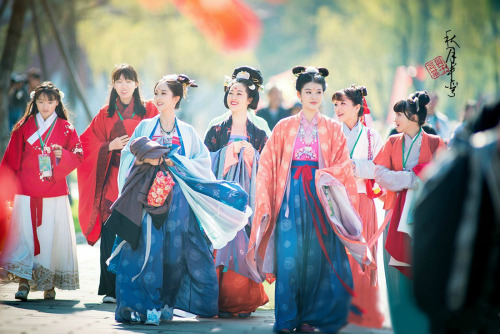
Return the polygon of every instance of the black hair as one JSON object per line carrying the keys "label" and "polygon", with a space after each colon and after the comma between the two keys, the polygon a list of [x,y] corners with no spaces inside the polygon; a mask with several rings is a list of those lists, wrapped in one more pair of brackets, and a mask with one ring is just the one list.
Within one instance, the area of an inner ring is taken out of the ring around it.
{"label": "black hair", "polygon": [[329,71],[325,68],[307,67],[301,66],[297,66],[292,69],[292,73],[297,76],[296,85],[296,90],[300,93],[305,84],[312,82],[317,83],[321,85],[324,92],[326,90],[326,86],[325,77],[329,76]]}
{"label": "black hair", "polygon": [[180,97],[179,101],[175,104],[175,109],[179,109],[181,101],[187,94],[187,86],[194,87],[198,87],[198,85],[185,74],[176,75],[178,74],[171,74],[166,76],[161,79],[155,84],[154,89],[161,84],[166,84],[169,89],[172,93],[174,97],[178,96]]}
{"label": "black hair", "polygon": [[[121,76],[123,75],[125,79],[134,81],[138,84],[139,82],[138,75],[135,69],[131,65],[127,64],[119,64],[121,65],[116,65],[112,71],[111,76],[112,83],[120,79]],[[137,86],[134,91],[133,95],[134,103],[134,113],[142,118],[146,113],[145,107],[142,102],[139,90],[139,86]],[[108,117],[112,117],[115,113],[116,107],[115,103],[117,98],[119,98],[118,93],[113,86],[110,93],[109,103],[107,113]]]}
{"label": "black hair", "polygon": [[[229,109],[227,102],[227,98],[231,87],[236,83],[241,83],[245,86],[248,97],[252,99],[252,100],[247,108],[256,110],[260,99],[259,90],[263,83],[263,78],[260,71],[254,67],[248,66],[242,66],[235,69],[232,75],[232,79],[225,88],[224,103],[225,107]],[[238,74],[245,71],[248,77],[240,77]]]}
{"label": "black hair", "polygon": [[17,122],[13,128],[13,132],[23,125],[30,116],[35,115],[39,112],[36,104],[36,100],[43,94],[51,101],[55,100],[59,102],[55,109],[57,116],[65,120],[68,120],[68,113],[66,109],[63,104],[61,96],[61,92],[51,81],[46,81],[39,85],[35,89],[32,93],[33,97],[28,103],[24,114],[22,118]]}
{"label": "black hair", "polygon": [[352,101],[354,105],[361,105],[358,113],[358,118],[364,116],[363,97],[367,95],[367,91],[366,87],[362,86],[356,86],[355,84],[351,84],[351,86],[347,88],[338,91],[333,94],[332,98],[332,102],[341,101],[345,97]]}
{"label": "black hair", "polygon": [[412,116],[415,115],[417,116],[417,121],[419,126],[421,126],[425,123],[427,115],[427,109],[426,105],[430,102],[430,98],[427,91],[417,91],[409,96],[407,99],[401,100],[394,105],[393,110],[398,113],[402,113],[410,120],[412,120]]}

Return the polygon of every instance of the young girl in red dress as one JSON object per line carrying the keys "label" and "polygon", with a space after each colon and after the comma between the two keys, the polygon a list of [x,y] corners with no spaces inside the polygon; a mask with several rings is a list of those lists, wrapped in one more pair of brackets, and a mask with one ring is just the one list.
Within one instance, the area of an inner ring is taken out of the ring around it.
{"label": "young girl in red dress", "polygon": [[15,125],[0,168],[9,168],[16,176],[21,187],[14,198],[10,227],[13,238],[6,246],[0,265],[2,276],[19,282],[19,289],[14,297],[26,302],[30,289],[44,291],[44,299],[54,299],[56,294],[54,288],[70,290],[79,288],[74,225],[68,198],[69,190],[65,177],[80,164],[83,157],[83,151],[76,131],[69,121],[67,112],[62,102],[63,93],[51,82],[44,82],[35,89],[22,119]]}

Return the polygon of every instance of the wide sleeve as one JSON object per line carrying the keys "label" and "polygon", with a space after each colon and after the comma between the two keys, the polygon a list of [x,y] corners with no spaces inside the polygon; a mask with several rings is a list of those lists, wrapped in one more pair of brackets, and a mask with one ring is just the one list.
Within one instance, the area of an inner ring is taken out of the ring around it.
{"label": "wide sleeve", "polygon": [[[360,177],[366,179],[374,179],[375,171],[375,165],[373,160],[363,159],[352,159],[356,167],[355,172],[355,177]],[[383,145],[380,134],[376,131],[370,128],[369,133],[371,144],[371,152],[373,158],[377,156],[381,149],[382,149]]]}
{"label": "wide sleeve", "polygon": [[71,124],[67,123],[64,127],[69,131],[66,135],[67,139],[65,144],[62,150],[62,156],[58,164],[54,168],[54,177],[55,181],[59,181],[64,180],[67,175],[80,165],[84,157],[82,146],[77,133],[75,129]]}
{"label": "wide sleeve", "polygon": [[210,127],[205,135],[204,144],[207,147],[210,152],[215,152],[219,150],[218,140],[216,135],[217,131],[217,126],[215,125],[211,127]]}
{"label": "wide sleeve", "polygon": [[22,155],[23,151],[24,153],[25,141],[23,137],[23,132],[22,127],[12,132],[7,148],[4,155],[0,166],[5,168],[6,167],[13,171],[15,174],[21,168]]}
{"label": "wide sleeve", "polygon": [[334,125],[329,127],[328,128],[330,143],[321,143],[321,145],[328,145],[330,150],[328,161],[325,161],[325,167],[320,169],[316,173],[316,181],[323,173],[327,173],[331,175],[345,186],[350,201],[353,207],[357,209],[358,199],[358,195],[354,175],[351,166],[347,142],[342,130],[341,126],[334,122]]}
{"label": "wide sleeve", "polygon": [[406,189],[410,189],[414,187],[417,180],[415,173],[411,171],[393,171],[394,167],[392,162],[393,144],[389,138],[386,143],[382,148],[374,160],[375,165],[375,181],[382,187],[390,191],[397,192]]}
{"label": "wide sleeve", "polygon": [[135,129],[129,141],[125,147],[121,151],[119,172],[118,173],[118,185],[119,193],[121,193],[122,189],[129,174],[133,166],[136,159],[134,155],[130,150],[130,145],[133,141],[133,140],[146,134],[143,134],[146,124],[147,120],[142,120],[139,124]]}
{"label": "wide sleeve", "polygon": [[190,171],[196,176],[200,178],[204,178],[210,180],[215,180],[215,177],[211,169],[211,160],[210,153],[200,137],[192,127],[188,126],[181,126],[188,131],[181,131],[182,134],[186,133],[189,138],[183,138],[184,145],[189,145],[189,148],[186,148],[187,154],[185,157],[176,153],[176,156],[183,164]]}

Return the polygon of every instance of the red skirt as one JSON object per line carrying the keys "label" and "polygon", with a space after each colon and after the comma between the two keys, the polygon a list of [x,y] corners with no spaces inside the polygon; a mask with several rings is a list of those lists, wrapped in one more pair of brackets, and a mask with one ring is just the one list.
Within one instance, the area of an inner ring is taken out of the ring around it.
{"label": "red skirt", "polygon": [[[368,269],[365,274],[358,264],[348,252],[349,263],[350,262],[354,284],[354,290],[357,296],[352,299],[352,304],[366,312],[362,314],[358,312],[351,311],[348,318],[349,323],[355,324],[360,326],[376,328],[381,328],[384,321],[384,316],[381,310],[379,295],[379,287],[377,279],[377,271]],[[374,201],[365,194],[359,192],[359,212],[363,225],[363,235],[365,240],[369,240],[377,230],[378,226],[376,210]],[[376,243],[371,250],[375,260],[377,256],[377,248]]]}
{"label": "red skirt", "polygon": [[240,313],[250,313],[255,311],[260,306],[266,304],[269,300],[262,283],[258,283],[231,270],[223,272],[223,266],[219,266],[216,268],[219,282],[219,312],[225,312],[237,314]]}

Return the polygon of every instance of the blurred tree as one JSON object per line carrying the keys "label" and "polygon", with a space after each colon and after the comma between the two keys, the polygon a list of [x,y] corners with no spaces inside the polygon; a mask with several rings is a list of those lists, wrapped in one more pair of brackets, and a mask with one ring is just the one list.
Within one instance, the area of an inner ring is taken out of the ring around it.
{"label": "blurred tree", "polygon": [[0,155],[4,153],[9,140],[8,115],[8,93],[10,86],[10,79],[16,58],[16,56],[22,33],[22,29],[26,12],[28,7],[28,0],[18,0],[14,2],[7,33],[5,37],[5,43],[2,49],[2,57],[0,61]]}

